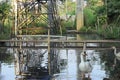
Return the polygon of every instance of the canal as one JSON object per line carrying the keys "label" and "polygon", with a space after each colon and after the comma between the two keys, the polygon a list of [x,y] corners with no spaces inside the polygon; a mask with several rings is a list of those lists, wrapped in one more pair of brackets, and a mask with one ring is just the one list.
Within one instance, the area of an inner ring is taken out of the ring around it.
{"label": "canal", "polygon": [[[99,49],[94,50],[90,50],[86,49],[87,57],[87,58],[90,62],[91,63],[93,68],[90,74],[90,76],[91,80],[120,80],[120,61],[115,57],[114,52],[112,48],[108,49],[99,50]],[[59,55],[59,61],[60,65],[59,66],[60,72],[53,75],[52,79],[50,80],[82,80],[81,78],[82,76],[78,66],[79,65],[81,60],[80,59],[80,55],[82,51],[82,49],[64,49],[64,47],[60,49],[58,49]],[[16,77],[15,74],[14,63],[13,51],[7,49],[5,50],[1,50],[2,53],[0,53],[0,80],[20,80],[15,78]],[[88,35],[89,34],[84,35],[86,34],[81,35],[83,34],[75,36],[74,35],[72,36],[67,35],[67,39],[71,39],[88,40],[98,40],[102,39],[102,38],[96,35],[92,34]],[[115,43],[113,44],[108,44],[106,43],[102,44],[94,43],[90,43],[86,45],[93,46],[107,46],[111,47],[114,46],[118,46],[120,45]],[[2,52],[4,51],[7,51],[7,53]],[[84,75],[87,77],[88,75],[89,74]],[[75,45],[75,44],[68,44],[71,45]],[[120,51],[120,50],[117,49],[117,51]],[[33,79],[36,80],[40,80],[38,79]],[[77,44],[76,45],[80,45],[81,44]],[[73,38],[68,38],[71,37]],[[55,63],[54,65],[56,65]]]}

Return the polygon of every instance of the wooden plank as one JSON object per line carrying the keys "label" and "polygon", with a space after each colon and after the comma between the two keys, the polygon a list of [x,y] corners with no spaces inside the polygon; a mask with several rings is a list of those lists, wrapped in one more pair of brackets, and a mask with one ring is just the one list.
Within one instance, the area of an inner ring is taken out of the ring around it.
{"label": "wooden plank", "polygon": [[47,40],[0,40],[0,44],[2,42],[34,42],[32,43],[37,42],[47,42]]}
{"label": "wooden plank", "polygon": [[[120,43],[120,40],[50,40],[50,42],[51,42],[55,43],[53,42],[58,43],[62,43],[60,42],[65,43]],[[37,42],[49,42],[46,40],[0,40],[0,42],[34,42],[32,43]]]}
{"label": "wooden plank", "polygon": [[120,43],[120,41],[118,40],[53,40],[50,42],[57,42],[70,43]]}
{"label": "wooden plank", "polygon": [[46,28],[42,27],[31,27],[33,28],[28,28],[18,29],[21,30],[44,30]]}
{"label": "wooden plank", "polygon": [[[48,35],[17,35],[17,37],[48,37]],[[67,36],[62,36],[50,35],[50,37],[56,38],[60,38],[65,37]]]}
{"label": "wooden plank", "polygon": [[[83,46],[50,46],[50,48],[54,48],[55,50],[55,48],[60,49],[83,49]],[[88,46],[87,45],[86,50],[95,50],[93,49],[98,50],[113,49],[109,46],[104,46],[106,47],[101,46],[103,47],[99,46]],[[20,47],[25,49],[27,48],[30,49],[28,48],[35,49],[47,49],[49,47],[47,46],[24,46]],[[19,50],[20,46],[0,46],[0,48],[18,48]],[[117,49],[120,49],[120,47],[117,47]]]}

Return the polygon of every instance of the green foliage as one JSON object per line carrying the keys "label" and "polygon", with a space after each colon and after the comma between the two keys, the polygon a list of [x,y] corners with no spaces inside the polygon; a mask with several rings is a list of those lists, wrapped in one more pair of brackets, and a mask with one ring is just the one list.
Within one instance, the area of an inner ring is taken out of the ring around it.
{"label": "green foliage", "polygon": [[94,14],[94,11],[88,8],[85,8],[84,11],[84,22],[85,26],[91,27],[89,26],[93,27],[95,25],[96,19],[96,14]]}
{"label": "green foliage", "polygon": [[120,14],[120,0],[108,0],[107,3],[107,10],[109,21],[110,23],[114,21],[114,19],[116,19]]}
{"label": "green foliage", "polygon": [[111,24],[104,28],[101,27],[97,28],[97,33],[103,36],[105,37],[103,38],[114,39],[120,39],[120,33],[119,35],[120,31],[120,26],[116,27],[115,24],[111,23],[113,24]]}
{"label": "green foliage", "polygon": [[[6,36],[6,39],[10,33],[8,33],[9,31],[8,30],[9,30],[8,27],[5,26],[9,26],[10,27],[10,25],[8,25],[9,23],[6,22],[6,18],[8,20],[8,18],[10,15],[9,15],[11,7],[7,2],[2,2],[2,3],[0,3],[0,24],[1,26],[0,27],[1,38],[3,38],[4,39],[4,36]],[[7,36],[6,35],[7,35]]]}
{"label": "green foliage", "polygon": [[63,27],[73,27],[74,22],[70,21],[65,22],[67,21],[65,21],[63,25],[65,26]]}
{"label": "green foliage", "polygon": [[[104,1],[105,3],[106,4],[102,6],[97,8],[96,11],[97,14],[99,19],[99,23],[98,27],[99,25],[99,31],[97,28],[97,32],[104,36],[105,38],[120,39],[120,34],[119,36],[120,30],[119,26],[120,28],[120,14],[119,16],[120,12],[120,1],[118,0],[108,0],[106,1],[108,2]],[[107,24],[105,27],[104,25],[107,23]]]}
{"label": "green foliage", "polygon": [[4,39],[2,40],[9,39],[10,38],[10,34],[0,34],[0,40],[1,40]]}
{"label": "green foliage", "polygon": [[97,19],[99,23],[99,26],[104,26],[107,22],[107,16],[105,15],[101,15],[100,17],[99,15]]}
{"label": "green foliage", "polygon": [[34,24],[36,28],[37,27],[47,27],[47,24],[45,23],[41,23],[39,22]]}
{"label": "green foliage", "polygon": [[66,33],[66,29],[75,29],[75,26],[73,21],[69,21],[61,20],[62,32],[65,33]]}
{"label": "green foliage", "polygon": [[10,39],[11,35],[11,27],[13,26],[12,22],[13,23],[9,18],[5,20],[4,29],[3,28],[4,32],[3,30],[4,34],[0,34],[0,40],[3,39]]}
{"label": "green foliage", "polygon": [[95,11],[97,15],[97,16],[106,15],[106,6],[104,5],[102,6],[100,6],[96,7]]}
{"label": "green foliage", "polygon": [[1,18],[0,16],[1,19],[6,18],[9,14],[11,7],[8,3],[4,2],[2,3],[0,3],[0,14]]}
{"label": "green foliage", "polygon": [[83,32],[93,32],[93,29],[92,28],[87,26],[88,27],[85,26],[81,28],[80,31]]}
{"label": "green foliage", "polygon": [[[120,27],[114,27],[114,25],[110,25],[104,29],[104,34],[105,32],[104,37],[106,38],[119,39],[120,39],[120,33],[119,35],[120,31]],[[107,32],[107,33],[106,34],[106,32]]]}
{"label": "green foliage", "polygon": [[67,2],[65,1],[63,1],[61,5],[59,7],[59,11],[60,15],[66,15],[64,14],[71,15],[75,15],[76,9],[76,2],[70,1],[72,0],[67,0]]}
{"label": "green foliage", "polygon": [[75,9],[76,5],[75,7],[75,2],[68,2],[67,7],[68,11],[67,9],[67,14],[70,15],[75,15],[75,13],[76,7]]}
{"label": "green foliage", "polygon": [[97,6],[97,4],[99,0],[88,0],[88,5],[86,6],[93,10],[95,10]]}
{"label": "green foliage", "polygon": [[106,37],[111,38],[120,39],[120,22],[119,24],[120,20],[120,16],[115,20],[114,21],[114,22],[110,24],[105,28],[105,32],[108,32],[104,35],[106,35]]}

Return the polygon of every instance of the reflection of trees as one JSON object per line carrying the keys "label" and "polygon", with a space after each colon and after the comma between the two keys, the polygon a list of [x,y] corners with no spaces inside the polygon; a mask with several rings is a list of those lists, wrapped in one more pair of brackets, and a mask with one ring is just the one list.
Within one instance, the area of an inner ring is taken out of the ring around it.
{"label": "reflection of trees", "polygon": [[101,51],[100,58],[101,56],[101,62],[105,62],[105,69],[107,74],[108,72],[110,80],[119,80],[120,78],[120,74],[119,76],[120,72],[120,61],[116,60],[116,62],[115,64],[115,59],[116,59],[114,54],[113,50],[103,50],[105,51]]}
{"label": "reflection of trees", "polygon": [[[1,73],[1,60],[0,62],[0,75]],[[1,80],[1,76],[0,79]]]}
{"label": "reflection of trees", "polygon": [[0,49],[1,53],[0,51],[0,61],[8,63],[11,63],[12,61],[12,55],[8,53],[6,53],[6,49]]}
{"label": "reflection of trees", "polygon": [[110,76],[112,80],[120,80],[120,74],[119,76],[120,72],[120,61],[118,60],[116,60],[116,64],[114,65],[114,69],[110,72]]}

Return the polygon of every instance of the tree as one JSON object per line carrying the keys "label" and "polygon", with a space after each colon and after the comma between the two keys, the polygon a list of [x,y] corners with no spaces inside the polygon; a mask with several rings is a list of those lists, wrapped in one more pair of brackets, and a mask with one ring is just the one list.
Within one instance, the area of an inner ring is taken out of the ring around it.
{"label": "tree", "polygon": [[4,26],[5,20],[8,16],[10,12],[11,7],[8,3],[4,2],[3,2],[1,3],[0,4],[0,25],[1,23],[0,30],[0,31],[3,35],[4,31]]}
{"label": "tree", "polygon": [[87,3],[88,3],[87,6],[88,7],[92,9],[92,10],[96,9],[97,5],[98,7],[98,1],[100,0],[88,0]]}
{"label": "tree", "polygon": [[109,21],[110,23],[117,19],[120,15],[120,0],[107,0],[107,10]]}

